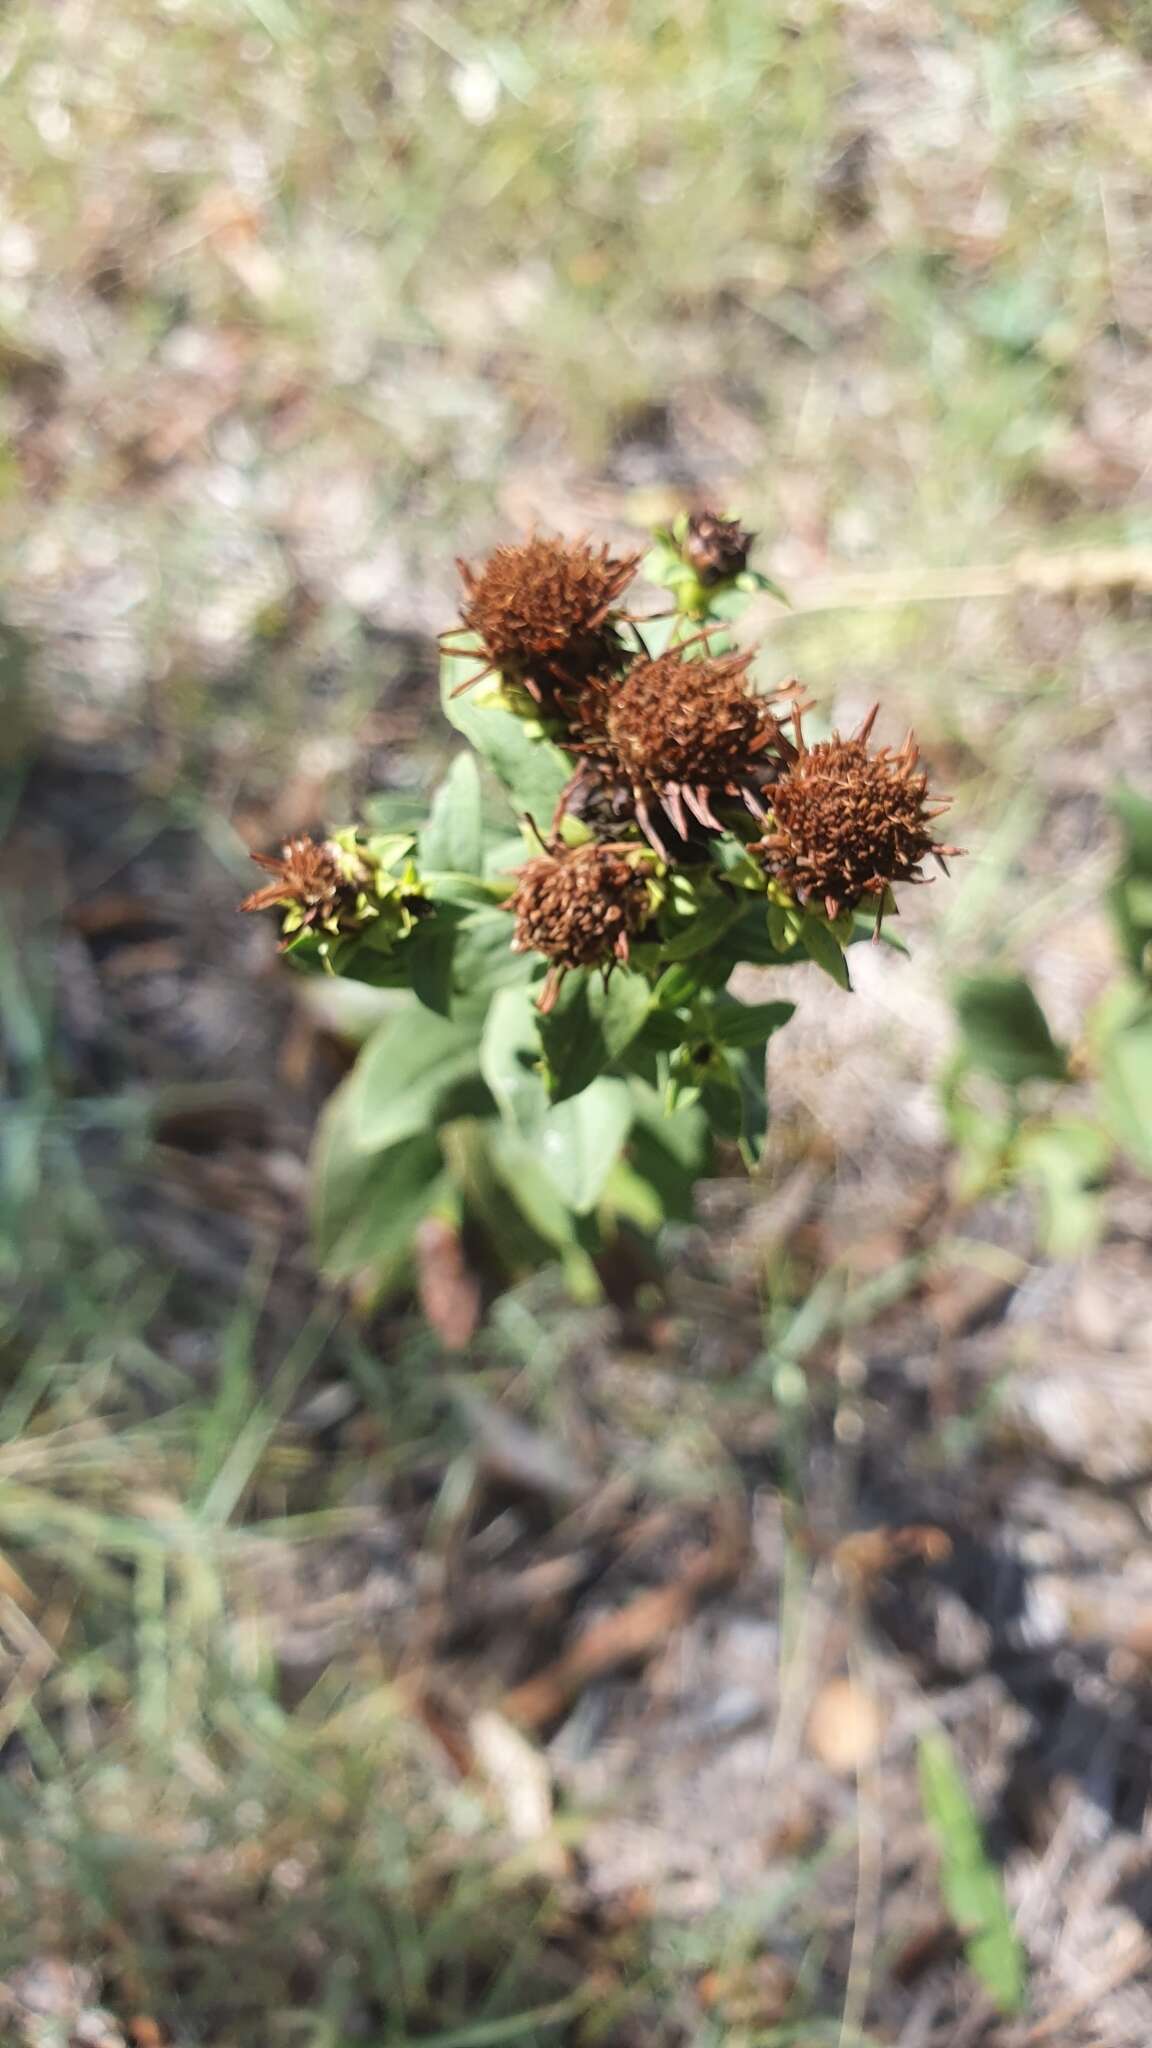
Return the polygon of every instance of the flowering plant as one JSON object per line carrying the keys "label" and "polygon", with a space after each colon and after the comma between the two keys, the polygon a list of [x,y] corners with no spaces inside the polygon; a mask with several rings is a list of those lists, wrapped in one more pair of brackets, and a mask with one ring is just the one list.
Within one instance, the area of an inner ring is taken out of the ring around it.
{"label": "flowering plant", "polygon": [[497,547],[478,569],[462,563],[461,624],[443,637],[442,710],[466,742],[422,818],[413,823],[409,798],[374,798],[361,826],[285,845],[280,858],[256,856],[272,877],[242,907],[279,911],[283,950],[293,964],[399,992],[326,1111],[317,1149],[317,1219],[322,1257],[335,1274],[395,1277],[409,1258],[419,1221],[432,1215],[487,1240],[507,1273],[559,1254],[573,1282],[591,1283],[604,1235],[685,1216],[719,1139],[756,1163],[767,1123],[764,1045],[793,1012],[790,1001],[742,1001],[728,987],[736,970],[809,961],[848,989],[847,949],[894,912],[893,890],[954,850],[935,841],[933,805],[911,736],[899,750],[872,744],[873,712],[854,736],[808,740],[798,684],[759,693],[725,623],[767,582],[747,567],[751,538],[736,521],[703,511],[658,534],[643,573],[671,595],[671,609],[641,618],[624,606],[642,558],[541,536]]}

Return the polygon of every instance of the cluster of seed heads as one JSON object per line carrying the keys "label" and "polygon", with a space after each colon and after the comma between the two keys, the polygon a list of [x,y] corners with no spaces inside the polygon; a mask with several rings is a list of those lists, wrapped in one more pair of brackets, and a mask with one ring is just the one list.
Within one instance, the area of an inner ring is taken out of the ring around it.
{"label": "cluster of seed heads", "polygon": [[[651,656],[639,621],[620,606],[641,558],[536,535],[523,543],[498,546],[479,568],[459,563],[464,590],[460,626],[443,638],[478,662],[461,689],[492,675],[528,698],[573,766],[543,853],[522,867],[510,900],[516,950],[535,950],[551,963],[542,1003],[550,1005],[564,973],[579,966],[612,969],[651,916],[650,852],[669,867],[697,865],[734,813],[749,812],[764,828],[748,849],[798,906],[817,908],[831,919],[869,903],[880,919],[893,884],[924,880],[923,864],[958,850],[936,843],[931,826],[944,806],[932,806],[911,735],[899,751],[868,746],[875,711],[854,736],[806,745],[796,700],[784,711],[749,686],[752,653],[711,653],[707,630]],[[292,907],[296,926],[353,927],[361,877],[340,846],[295,838],[278,859],[256,856],[276,879],[249,897],[242,908]],[[707,511],[694,514],[682,530],[680,554],[699,584],[709,588],[743,573],[752,537],[737,522]],[[563,845],[564,816],[578,817],[593,839],[575,851]]]}

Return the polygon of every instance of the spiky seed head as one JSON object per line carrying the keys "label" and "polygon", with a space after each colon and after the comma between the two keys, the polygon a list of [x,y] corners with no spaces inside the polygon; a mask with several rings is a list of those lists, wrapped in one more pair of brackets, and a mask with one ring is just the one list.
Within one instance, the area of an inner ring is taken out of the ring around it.
{"label": "spiky seed head", "polygon": [[539,952],[551,963],[539,1007],[550,1008],[565,972],[595,965],[609,971],[614,963],[627,961],[631,938],[641,931],[652,913],[651,892],[641,865],[618,848],[593,843],[546,853],[524,864],[507,906],[516,919],[512,950]]}
{"label": "spiky seed head", "polygon": [[874,711],[856,736],[844,739],[837,735],[802,750],[770,792],[772,828],[756,847],[767,869],[801,904],[814,903],[834,917],[870,898],[882,909],[886,890],[899,883],[924,881],[923,862],[932,855],[943,865],[945,856],[961,850],[937,843],[931,825],[943,806],[933,805],[911,734],[901,749],[869,749],[867,742]]}
{"label": "spiky seed head", "polygon": [[253,860],[275,878],[248,896],[238,907],[247,913],[278,907],[293,913],[292,928],[321,927],[331,932],[351,928],[360,921],[357,905],[361,890],[369,879],[369,871],[356,853],[332,840],[318,842],[305,834],[285,841],[279,857],[253,853]]}
{"label": "spiky seed head", "polygon": [[686,660],[674,649],[656,658],[634,662],[618,687],[606,692],[604,728],[608,749],[634,781],[660,784],[690,780],[718,787],[732,777],[775,724],[764,700],[750,694],[746,678],[753,656],[749,653]]}
{"label": "spiky seed head", "polygon": [[487,668],[526,688],[539,704],[551,711],[563,708],[563,699],[593,676],[618,670],[626,654],[617,628],[617,602],[638,568],[640,556],[614,557],[606,545],[595,549],[586,539],[570,542],[536,536],[523,543],[499,545],[477,571],[462,561],[458,566],[466,589],[460,617],[464,628],[478,636]]}
{"label": "spiky seed head", "polygon": [[720,829],[712,804],[719,795],[738,796],[761,816],[760,793],[793,751],[766,698],[751,693],[747,678],[752,652],[686,659],[683,649],[672,648],[656,658],[636,660],[619,682],[591,684],[580,700],[575,722],[584,754],[597,766],[602,784],[630,791],[634,813],[656,851],[666,851],[651,816],[654,805],[664,810],[682,840],[690,834],[689,818],[707,832]]}
{"label": "spiky seed head", "polygon": [[754,534],[742,528],[738,520],[724,518],[708,509],[689,515],[681,546],[681,554],[695,573],[699,583],[706,588],[740,575],[746,569],[748,554],[755,538]]}

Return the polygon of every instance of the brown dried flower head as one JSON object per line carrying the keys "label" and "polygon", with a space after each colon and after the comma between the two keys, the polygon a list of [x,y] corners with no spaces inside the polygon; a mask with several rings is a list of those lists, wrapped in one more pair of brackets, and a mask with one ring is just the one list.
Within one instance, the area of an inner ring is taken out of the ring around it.
{"label": "brown dried flower head", "polygon": [[708,509],[689,515],[680,553],[695,573],[700,584],[709,587],[742,574],[747,565],[747,557],[755,538],[754,534],[742,528],[738,520],[723,518]]}
{"label": "brown dried flower head", "polygon": [[358,921],[358,897],[369,875],[366,867],[352,854],[333,841],[318,842],[306,835],[285,841],[280,857],[252,854],[253,861],[276,878],[249,895],[239,906],[241,911],[254,912],[279,907],[291,912],[289,937],[304,928],[322,927],[334,931]]}
{"label": "brown dried flower head", "polygon": [[627,962],[631,938],[642,930],[653,910],[648,883],[634,856],[610,845],[590,844],[546,853],[528,862],[520,871],[508,907],[516,917],[513,951],[538,951],[551,962],[538,1006],[543,1013],[552,1007],[566,971],[597,965],[609,971],[615,962]]}
{"label": "brown dried flower head", "polygon": [[877,712],[875,706],[855,736],[844,740],[838,735],[807,748],[796,723],[801,752],[771,792],[773,828],[757,846],[767,868],[801,904],[816,903],[832,918],[870,898],[876,901],[878,926],[887,888],[898,883],[925,881],[921,866],[930,855],[944,868],[946,856],[963,850],[935,842],[931,824],[948,806],[947,799],[933,803],[912,734],[899,749],[869,749],[867,743]]}
{"label": "brown dried flower head", "polygon": [[614,557],[607,546],[593,548],[585,539],[570,543],[536,536],[522,544],[498,546],[477,572],[462,560],[458,565],[466,590],[461,612],[462,628],[480,639],[485,664],[463,687],[494,671],[522,687],[547,711],[564,710],[564,698],[593,676],[617,670],[626,656],[618,631],[617,603],[639,565],[639,556]]}
{"label": "brown dried flower head", "polygon": [[662,855],[667,853],[652,811],[662,809],[682,840],[688,837],[691,819],[710,832],[722,829],[712,805],[719,796],[739,797],[756,816],[764,816],[763,790],[795,751],[765,698],[748,690],[747,673],[754,656],[751,652],[685,659],[681,648],[673,648],[656,658],[636,660],[618,684],[592,684],[581,700],[578,723],[583,734],[582,748],[606,785],[623,785],[631,794],[636,819],[648,840]]}

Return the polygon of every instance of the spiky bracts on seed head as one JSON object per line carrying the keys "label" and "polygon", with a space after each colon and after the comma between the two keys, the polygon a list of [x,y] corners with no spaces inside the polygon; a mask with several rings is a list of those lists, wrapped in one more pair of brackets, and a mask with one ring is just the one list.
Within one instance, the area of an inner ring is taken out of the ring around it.
{"label": "spiky bracts on seed head", "polygon": [[636,572],[640,556],[614,557],[606,544],[597,549],[584,540],[568,542],[536,536],[524,543],[498,546],[477,571],[462,561],[458,563],[466,594],[461,609],[462,628],[478,637],[484,663],[470,683],[493,671],[522,688],[547,712],[564,712],[565,700],[592,677],[617,670],[627,655],[617,629],[617,602]]}
{"label": "spiky bracts on seed head", "polygon": [[355,940],[370,927],[373,952],[382,953],[411,934],[420,919],[432,913],[412,857],[415,842],[411,834],[365,836],[350,826],[319,842],[302,835],[285,842],[279,857],[257,854],[252,858],[275,878],[246,898],[239,908],[244,911],[279,910],[283,950],[298,951],[300,941],[315,940],[315,949],[305,947],[306,958],[330,964],[333,940]]}
{"label": "spiky bracts on seed head", "polygon": [[757,536],[742,528],[738,520],[723,518],[711,511],[702,510],[689,516],[680,546],[681,555],[693,570],[700,584],[707,588],[740,575],[746,569],[749,550]]}
{"label": "spiky bracts on seed head", "polygon": [[642,864],[617,847],[587,843],[579,848],[544,853],[522,867],[507,906],[516,918],[513,951],[539,951],[550,963],[538,1006],[543,1013],[551,1009],[566,971],[598,965],[608,972],[616,962],[627,962],[631,938],[642,930],[652,913],[652,896]]}
{"label": "spiky bracts on seed head", "polygon": [[358,926],[363,916],[363,889],[370,879],[368,868],[356,852],[332,840],[318,842],[303,834],[284,843],[280,857],[254,853],[251,859],[276,878],[249,895],[238,907],[248,913],[279,907],[287,912],[284,943],[301,929],[322,929],[334,934]]}
{"label": "spiky bracts on seed head", "polygon": [[618,683],[590,685],[580,700],[576,721],[581,748],[606,788],[629,791],[635,816],[649,843],[664,856],[666,851],[653,810],[662,810],[681,839],[689,837],[691,819],[708,831],[722,830],[713,803],[724,795],[740,798],[756,817],[764,814],[763,790],[795,752],[766,700],[748,690],[747,673],[754,656],[751,652],[686,659],[682,650],[674,648],[655,658],[636,660]]}
{"label": "spiky bracts on seed head", "polygon": [[869,899],[876,902],[878,923],[887,890],[896,883],[925,881],[921,866],[930,855],[943,867],[946,855],[962,850],[935,842],[931,824],[947,807],[947,801],[932,803],[914,739],[910,733],[900,749],[869,749],[867,742],[877,712],[875,707],[856,735],[805,745],[796,721],[800,753],[770,792],[772,828],[755,847],[770,874],[782,882],[799,903],[820,905],[831,919]]}

